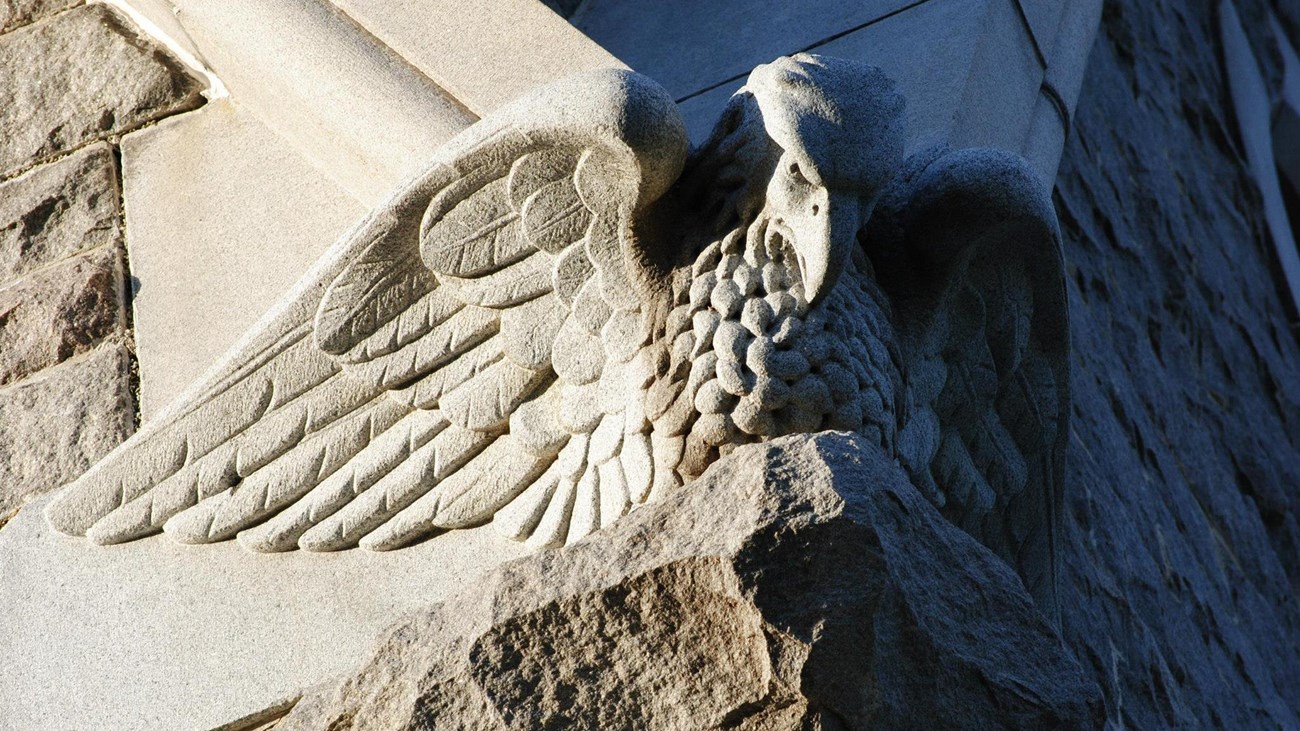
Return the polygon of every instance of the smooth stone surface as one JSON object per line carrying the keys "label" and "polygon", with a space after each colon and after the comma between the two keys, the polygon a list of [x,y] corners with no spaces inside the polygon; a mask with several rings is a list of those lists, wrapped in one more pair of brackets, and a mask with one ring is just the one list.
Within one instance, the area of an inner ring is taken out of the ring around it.
{"label": "smooth stone surface", "polygon": [[271,307],[338,237],[364,214],[363,207],[244,109],[222,99],[197,112],[174,118],[125,138],[122,149],[130,266],[138,287],[134,301],[134,323],[141,378],[141,411],[146,420],[199,376]]}
{"label": "smooth stone surface", "polygon": [[620,60],[536,0],[497,0],[487,3],[467,3],[450,0],[331,0],[334,4],[447,91],[476,115],[482,116],[535,87],[573,73],[603,68],[627,68]]}
{"label": "smooth stone surface", "polygon": [[125,330],[124,283],[120,249],[115,245],[107,245],[29,275],[22,279],[0,286],[0,387],[89,350],[106,337]]}
{"label": "smooth stone surface", "polygon": [[[32,496],[53,491],[83,472],[133,432],[135,421],[129,374],[129,353],[123,345],[111,341],[86,354],[43,371],[23,381],[0,388],[0,528],[0,543],[10,540],[13,525],[3,526],[4,520]],[[23,579],[29,583],[25,587],[0,577],[0,598],[48,584],[50,577],[37,575]],[[0,635],[14,641],[19,630],[7,608],[0,607]],[[16,549],[6,546],[0,549],[0,564],[8,561]],[[14,673],[6,669],[0,676],[5,684]],[[0,700],[0,708],[9,709],[14,706],[9,700]],[[39,641],[40,635],[28,639]]]}
{"label": "smooth stone surface", "polygon": [[201,104],[200,86],[196,79],[125,25],[121,18],[103,4],[86,6],[0,36],[0,164],[0,176],[96,139],[125,132],[156,118]]}
{"label": "smooth stone surface", "polygon": [[233,542],[199,548],[179,545],[161,536],[107,549],[53,533],[44,523],[41,500],[27,506],[0,531],[0,717],[2,731],[66,731],[70,729],[203,730],[230,722],[349,669],[365,657],[382,629],[403,613],[428,605],[468,584],[489,567],[517,556],[522,548],[488,530],[457,532],[399,553],[253,554]]}
{"label": "smooth stone surface", "polygon": [[528,557],[502,566],[466,590],[394,626],[362,668],[340,683],[311,692],[278,726],[276,731],[332,731],[404,728],[955,728],[1095,728],[1100,716],[1099,696],[1006,565],[942,517],[913,486],[891,457],[859,436],[826,432],[741,448],[714,465],[700,480],[569,548]]}
{"label": "smooth stone surface", "polygon": [[106,144],[98,143],[0,184],[0,284],[26,273],[52,264],[82,251],[118,242],[120,238],[116,169],[111,148]]}
{"label": "smooth stone surface", "polygon": [[[912,4],[912,0],[868,0],[864,2],[832,1],[799,3],[776,0],[705,2],[678,0],[649,4],[626,0],[587,0],[569,19],[574,26],[639,72],[648,75],[663,85],[676,100],[729,80],[741,80],[756,66],[779,56],[810,49],[829,37],[857,28]],[[880,60],[860,59],[878,65]]]}
{"label": "smooth stone surface", "polygon": [[422,170],[428,158],[437,147],[476,119],[460,102],[326,0],[262,0],[234,3],[224,0],[162,0],[169,2],[190,40],[238,103],[281,137],[302,156],[352,196],[372,206],[382,202],[397,184]]}

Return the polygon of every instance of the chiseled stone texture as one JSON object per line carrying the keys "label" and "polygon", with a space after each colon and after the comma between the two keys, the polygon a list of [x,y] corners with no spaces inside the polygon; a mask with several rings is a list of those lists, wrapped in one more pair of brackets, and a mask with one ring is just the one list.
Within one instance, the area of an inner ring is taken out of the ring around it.
{"label": "chiseled stone texture", "polygon": [[153,44],[143,39],[106,5],[97,4],[78,8],[0,36],[0,153],[0,176],[99,138],[122,133],[164,115],[199,106],[201,83]]}
{"label": "chiseled stone texture", "polygon": [[28,497],[53,490],[83,472],[134,430],[134,410],[129,384],[130,355],[124,346],[112,341],[83,356],[45,370],[17,384],[0,389],[0,520],[12,514]]}
{"label": "chiseled stone texture", "polygon": [[795,436],[739,450],[715,464],[698,482],[567,549],[539,554],[507,564],[463,593],[396,626],[358,674],[334,687],[315,691],[300,703],[276,731],[414,728],[1092,728],[1099,719],[1099,698],[1004,562],[938,515],[879,446],[845,432]]}
{"label": "chiseled stone texture", "polygon": [[[1258,191],[1251,180],[1234,125],[1219,51],[1215,3],[1190,4],[1175,0],[1110,1],[1077,108],[1077,131],[1067,148],[1056,188],[1070,278],[1074,359],[1074,416],[1067,470],[1063,635],[1085,668],[1103,686],[1111,728],[1300,728],[1300,347],[1285,314],[1286,291],[1276,279]],[[1247,27],[1266,31],[1261,1],[1237,2]]]}
{"label": "chiseled stone texture", "polygon": [[0,0],[0,33],[42,18],[78,4],[82,0]]}
{"label": "chiseled stone texture", "polygon": [[18,380],[90,349],[107,336],[124,330],[123,278],[120,250],[114,246],[105,246],[32,274],[7,285],[0,285],[0,386]]}
{"label": "chiseled stone texture", "polygon": [[35,168],[14,179],[0,183],[0,284],[83,251],[120,241],[119,195],[112,151],[108,144],[98,143],[52,163]]}

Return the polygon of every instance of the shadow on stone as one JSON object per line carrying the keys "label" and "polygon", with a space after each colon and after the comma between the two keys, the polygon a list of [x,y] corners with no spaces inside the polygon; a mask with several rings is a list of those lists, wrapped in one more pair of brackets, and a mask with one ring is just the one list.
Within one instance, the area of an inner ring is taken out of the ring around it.
{"label": "shadow on stone", "polygon": [[508,563],[465,592],[394,627],[359,674],[308,695],[276,729],[485,728],[1093,728],[1102,714],[1098,689],[1087,681],[1008,565],[936,513],[882,450],[854,435],[825,433],[741,448],[712,467],[701,480],[568,549],[547,552]]}

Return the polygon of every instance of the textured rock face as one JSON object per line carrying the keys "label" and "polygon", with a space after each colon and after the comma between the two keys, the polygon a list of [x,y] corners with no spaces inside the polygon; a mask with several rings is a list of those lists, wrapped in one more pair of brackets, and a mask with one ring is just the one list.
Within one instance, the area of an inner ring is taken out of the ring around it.
{"label": "textured rock face", "polygon": [[17,384],[0,391],[0,522],[6,520],[29,497],[49,490],[81,473],[129,435],[134,430],[134,408],[130,394],[129,353],[121,344],[108,343],[86,355],[45,370]]}
{"label": "textured rock face", "polygon": [[277,729],[508,728],[1089,728],[1101,713],[1095,688],[1084,679],[1007,565],[939,515],[876,444],[842,433],[826,433],[742,448],[713,466],[699,481],[568,549],[535,555],[505,566],[464,594],[406,621],[393,630],[357,676],[304,699]]}
{"label": "textured rock face", "polygon": [[79,0],[0,0],[0,33],[31,22],[76,5]]}
{"label": "textured rock face", "polygon": [[50,157],[93,140],[125,132],[161,115],[196,107],[201,103],[200,84],[177,63],[137,37],[106,5],[89,5],[16,30],[0,38],[0,135],[6,141],[0,148],[0,176],[35,160]]}
{"label": "textured rock face", "polygon": [[73,258],[0,289],[0,385],[17,380],[88,350],[104,338],[122,329],[124,324],[123,295],[124,278],[117,248],[108,246]]}
{"label": "textured rock face", "polygon": [[[1300,582],[1300,349],[1285,317],[1284,294],[1271,274],[1272,256],[1259,200],[1238,144],[1218,55],[1214,3],[1134,0],[1108,3],[1057,185],[1057,202],[1069,261],[1073,343],[1073,433],[1068,454],[1063,617],[1066,641],[1106,694],[1108,722],[1123,728],[1300,728],[1300,621],[1295,592]],[[1262,3],[1239,3],[1247,28],[1263,32]]]}
{"label": "textured rock face", "polygon": [[117,135],[165,115],[189,109],[201,102],[198,82],[102,4],[68,9],[77,4],[60,0],[0,1],[0,179],[0,233],[0,525],[26,500],[72,479],[134,431],[135,419],[132,346],[126,309],[127,274],[121,226],[122,208],[115,144]]}
{"label": "textured rock face", "polygon": [[118,199],[115,166],[111,149],[100,143],[0,184],[0,283],[51,264],[83,251],[120,241]]}

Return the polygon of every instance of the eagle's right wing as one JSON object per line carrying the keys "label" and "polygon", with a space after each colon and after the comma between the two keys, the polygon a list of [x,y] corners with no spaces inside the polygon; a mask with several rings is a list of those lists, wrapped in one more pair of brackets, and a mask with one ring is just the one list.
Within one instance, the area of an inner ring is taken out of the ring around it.
{"label": "eagle's right wing", "polygon": [[108,544],[164,530],[180,541],[202,543],[233,537],[258,550],[398,547],[433,530],[475,525],[496,517],[509,534],[549,544],[580,538],[645,498],[655,474],[644,419],[624,412],[638,375],[634,357],[649,335],[645,286],[629,263],[638,260],[630,230],[637,216],[674,181],[685,157],[685,136],[674,105],[662,90],[633,73],[608,71],[567,80],[521,100],[468,130],[439,152],[434,165],[341,241],[276,310],[266,316],[217,369],[57,497],[46,512],[55,528]]}

